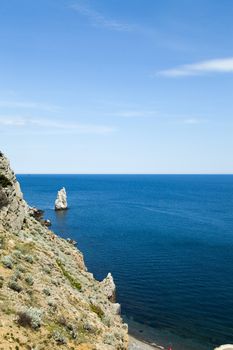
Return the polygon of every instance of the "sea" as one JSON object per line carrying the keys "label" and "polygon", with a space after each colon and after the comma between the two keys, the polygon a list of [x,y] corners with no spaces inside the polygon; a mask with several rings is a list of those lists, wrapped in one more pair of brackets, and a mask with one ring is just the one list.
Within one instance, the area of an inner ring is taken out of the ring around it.
{"label": "sea", "polygon": [[[129,332],[140,334],[142,338],[158,343],[166,349],[170,345],[176,350],[211,350],[216,346],[226,343],[233,343],[233,175],[17,175],[25,198],[30,205],[44,210],[46,218],[51,220],[53,230],[63,238],[71,238],[77,241],[77,246],[84,254],[86,265],[98,280],[104,279],[109,271],[113,274],[117,288],[117,297],[122,309],[122,315],[129,324]],[[69,210],[55,213],[54,207],[57,191],[63,187],[67,190]]]}

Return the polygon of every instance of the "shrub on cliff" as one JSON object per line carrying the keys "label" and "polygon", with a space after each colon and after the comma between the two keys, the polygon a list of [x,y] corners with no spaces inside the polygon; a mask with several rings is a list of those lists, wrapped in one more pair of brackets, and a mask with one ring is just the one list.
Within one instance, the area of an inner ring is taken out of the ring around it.
{"label": "shrub on cliff", "polygon": [[4,279],[1,275],[0,277],[0,288],[4,287],[3,286]]}
{"label": "shrub on cliff", "polygon": [[67,342],[67,341],[63,334],[59,331],[55,330],[53,333],[53,337],[57,344],[66,344]]}
{"label": "shrub on cliff", "polygon": [[12,258],[8,255],[9,256],[4,256],[1,261],[4,267],[6,268],[13,269],[13,262]]}
{"label": "shrub on cliff", "polygon": [[99,306],[92,303],[90,305],[90,309],[95,313],[97,314],[100,319],[102,319],[104,315],[104,312],[103,311]]}
{"label": "shrub on cliff", "polygon": [[0,174],[0,186],[2,186],[4,188],[12,185],[12,184],[6,176],[2,174]]}
{"label": "shrub on cliff", "polygon": [[11,280],[10,282],[9,280],[8,286],[9,288],[16,292],[20,293],[22,290],[23,289],[21,285],[16,282],[15,280]]}
{"label": "shrub on cliff", "polygon": [[33,277],[31,275],[27,275],[29,276],[26,276],[25,280],[28,285],[32,286],[34,283]]}
{"label": "shrub on cliff", "polygon": [[79,281],[76,280],[64,267],[63,263],[58,259],[56,261],[58,266],[59,266],[63,274],[69,281],[73,288],[74,288],[80,291],[82,288],[82,286]]}
{"label": "shrub on cliff", "polygon": [[5,237],[0,237],[0,249],[2,250],[6,248],[6,241]]}
{"label": "shrub on cliff", "polygon": [[0,209],[3,208],[3,207],[8,205],[9,203],[8,199],[6,195],[2,190],[0,187]]}
{"label": "shrub on cliff", "polygon": [[42,319],[42,312],[40,309],[29,307],[31,308],[26,308],[18,313],[18,324],[24,327],[30,327],[34,329],[38,329],[41,325]]}
{"label": "shrub on cliff", "polygon": [[31,255],[27,255],[23,258],[29,263],[32,264],[34,261],[33,256]]}

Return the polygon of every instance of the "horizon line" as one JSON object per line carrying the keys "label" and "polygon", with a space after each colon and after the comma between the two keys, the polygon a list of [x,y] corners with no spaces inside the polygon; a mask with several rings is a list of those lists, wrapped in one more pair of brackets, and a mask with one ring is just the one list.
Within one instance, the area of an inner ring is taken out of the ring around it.
{"label": "horizon line", "polygon": [[233,174],[233,173],[14,173],[18,176],[23,175],[33,176],[34,175],[57,175],[61,176],[68,175],[110,175],[117,175],[121,176],[128,175],[130,176],[135,175],[148,175],[148,176],[152,175],[156,176],[157,175],[199,175],[223,175],[232,176]]}

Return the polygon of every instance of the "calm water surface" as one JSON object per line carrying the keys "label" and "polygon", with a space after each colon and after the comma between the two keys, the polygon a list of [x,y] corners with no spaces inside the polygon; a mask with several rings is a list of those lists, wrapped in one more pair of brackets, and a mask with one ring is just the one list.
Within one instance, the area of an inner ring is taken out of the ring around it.
{"label": "calm water surface", "polygon": [[[122,313],[134,320],[151,327],[158,334],[173,342],[175,349],[212,349],[214,344],[233,343],[233,176],[195,175],[80,175],[19,175],[19,179],[26,199],[31,204],[45,210],[45,216],[53,221],[53,230],[63,237],[71,237],[78,241],[79,248],[84,252],[86,264],[98,279],[103,279],[111,270],[118,288],[118,299],[122,306]],[[65,185],[68,194],[69,210],[63,213],[56,213],[53,209],[56,192]]]}

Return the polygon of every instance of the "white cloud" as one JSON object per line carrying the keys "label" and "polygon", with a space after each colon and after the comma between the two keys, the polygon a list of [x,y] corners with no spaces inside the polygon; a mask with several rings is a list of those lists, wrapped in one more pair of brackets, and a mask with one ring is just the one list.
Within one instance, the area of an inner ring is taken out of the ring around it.
{"label": "white cloud", "polygon": [[184,124],[188,124],[193,125],[200,124],[206,121],[201,119],[195,118],[186,118],[188,119],[184,119],[183,122]]}
{"label": "white cloud", "polygon": [[55,105],[51,105],[34,102],[20,101],[14,101],[4,100],[0,100],[0,107],[4,108],[15,109],[13,108],[30,109],[35,109],[47,111],[51,112],[55,112],[61,109],[60,108],[60,107]]}
{"label": "white cloud", "polygon": [[25,131],[28,130],[32,131],[33,130],[41,132],[45,131],[48,133],[53,133],[57,132],[62,133],[68,133],[91,134],[106,134],[115,131],[115,128],[111,126],[91,124],[85,124],[68,122],[52,121],[54,120],[36,119],[18,117],[0,116],[0,129],[4,129],[4,131],[11,129],[17,130],[21,130]]}
{"label": "white cloud", "polygon": [[183,65],[182,66],[166,70],[162,70],[156,74],[159,75],[167,77],[175,77],[188,76],[201,75],[209,73],[233,73],[233,57],[228,58],[216,59],[215,59],[203,61],[191,64]]}
{"label": "white cloud", "polygon": [[2,126],[6,126],[21,127],[26,125],[24,120],[22,119],[14,119],[6,117],[1,117],[0,120],[0,127]]}
{"label": "white cloud", "polygon": [[158,112],[154,110],[123,110],[116,112],[110,114],[113,116],[127,118],[145,117],[147,117],[157,115]]}
{"label": "white cloud", "polygon": [[92,25],[103,27],[113,30],[118,31],[128,31],[132,30],[132,26],[128,25],[127,23],[123,23],[116,20],[107,18],[102,14],[98,12],[91,8],[79,3],[78,3],[71,5],[71,8],[76,11],[80,14],[88,18]]}

